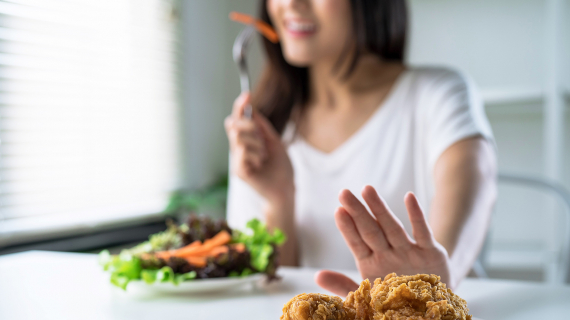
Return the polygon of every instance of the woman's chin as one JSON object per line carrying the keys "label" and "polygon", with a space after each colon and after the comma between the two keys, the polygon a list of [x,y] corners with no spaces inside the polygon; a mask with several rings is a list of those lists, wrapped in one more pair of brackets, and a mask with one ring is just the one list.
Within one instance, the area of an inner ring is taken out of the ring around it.
{"label": "woman's chin", "polygon": [[307,67],[311,65],[314,61],[314,57],[311,56],[313,55],[294,53],[286,53],[285,51],[284,57],[287,62],[288,63],[293,66],[298,67]]}

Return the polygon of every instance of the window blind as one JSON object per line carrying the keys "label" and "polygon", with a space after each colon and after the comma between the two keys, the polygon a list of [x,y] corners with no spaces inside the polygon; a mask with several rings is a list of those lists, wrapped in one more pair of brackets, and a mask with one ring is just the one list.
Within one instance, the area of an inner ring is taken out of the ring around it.
{"label": "window blind", "polygon": [[165,206],[169,192],[177,186],[178,166],[177,112],[176,27],[172,0],[0,0],[0,246],[43,232],[61,232],[69,228],[85,227],[157,213]]}

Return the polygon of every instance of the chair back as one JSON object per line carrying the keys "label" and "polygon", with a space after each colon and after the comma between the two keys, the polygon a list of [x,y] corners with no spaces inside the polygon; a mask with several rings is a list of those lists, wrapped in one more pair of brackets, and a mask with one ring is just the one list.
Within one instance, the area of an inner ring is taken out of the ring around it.
{"label": "chair back", "polygon": [[555,274],[546,277],[552,282],[570,284],[570,192],[558,183],[547,180],[547,179],[514,174],[500,173],[498,180],[499,184],[506,184],[530,188],[542,191],[552,195],[559,199],[564,206],[566,215],[563,242],[560,248],[560,255],[556,261],[558,265],[553,269]]}

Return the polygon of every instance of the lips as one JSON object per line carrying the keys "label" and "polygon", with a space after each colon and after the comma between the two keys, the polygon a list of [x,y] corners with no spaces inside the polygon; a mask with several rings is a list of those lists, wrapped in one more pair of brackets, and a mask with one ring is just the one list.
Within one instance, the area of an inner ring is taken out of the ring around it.
{"label": "lips", "polygon": [[285,28],[288,32],[289,33],[295,36],[307,36],[315,33],[316,31],[316,24],[313,23],[308,21],[292,20],[287,20],[285,23]]}

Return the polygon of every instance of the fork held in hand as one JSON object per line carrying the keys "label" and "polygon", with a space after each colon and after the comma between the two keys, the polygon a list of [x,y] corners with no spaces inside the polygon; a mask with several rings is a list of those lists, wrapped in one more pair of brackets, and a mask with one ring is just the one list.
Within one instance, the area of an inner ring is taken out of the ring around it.
{"label": "fork held in hand", "polygon": [[[250,90],[250,82],[248,70],[246,60],[246,55],[247,49],[250,43],[255,30],[254,26],[248,25],[240,32],[235,41],[233,47],[233,56],[234,60],[238,66],[240,79],[241,91],[242,93]],[[247,119],[251,119],[253,110],[251,104],[248,104],[244,110],[244,115]]]}

